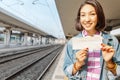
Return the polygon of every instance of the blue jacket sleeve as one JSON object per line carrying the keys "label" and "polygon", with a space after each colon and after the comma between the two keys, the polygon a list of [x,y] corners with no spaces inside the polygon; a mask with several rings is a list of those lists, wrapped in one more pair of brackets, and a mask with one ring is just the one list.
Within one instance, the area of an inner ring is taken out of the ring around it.
{"label": "blue jacket sleeve", "polygon": [[117,76],[114,76],[109,70],[108,73],[108,78],[111,80],[120,80],[116,78],[120,77],[120,45],[116,37],[112,36],[113,42],[113,46],[115,50],[115,55],[113,56],[113,60],[117,65],[117,70],[116,68]]}
{"label": "blue jacket sleeve", "polygon": [[76,76],[74,75],[73,77],[72,72],[74,62],[73,59],[74,53],[73,52],[71,40],[67,43],[66,48],[64,60],[63,66],[63,70],[67,77],[68,76],[70,78],[74,78]]}

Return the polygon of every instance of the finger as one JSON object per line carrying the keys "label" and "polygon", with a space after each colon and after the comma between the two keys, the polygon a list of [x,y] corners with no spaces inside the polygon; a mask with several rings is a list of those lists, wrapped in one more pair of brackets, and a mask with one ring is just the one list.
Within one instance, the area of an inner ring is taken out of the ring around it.
{"label": "finger", "polygon": [[82,56],[87,56],[87,54],[82,54],[79,56],[84,57]]}
{"label": "finger", "polygon": [[102,47],[102,51],[109,51],[110,48],[106,47]]}
{"label": "finger", "polygon": [[88,48],[84,48],[86,49],[83,49],[83,51],[87,51],[88,53]]}
{"label": "finger", "polygon": [[88,51],[88,48],[84,48],[86,49],[83,49],[77,52],[76,54],[80,54],[78,55],[83,54],[85,53],[85,55]]}
{"label": "finger", "polygon": [[103,51],[105,51],[105,48],[103,47],[100,49]]}
{"label": "finger", "polygon": [[102,49],[107,48],[111,48],[113,47],[102,43],[101,45],[102,47],[101,46]]}
{"label": "finger", "polygon": [[102,42],[101,45],[102,47],[105,46]]}
{"label": "finger", "polygon": [[102,43],[101,44],[102,47],[108,46],[106,44]]}
{"label": "finger", "polygon": [[116,50],[112,49],[109,49],[109,52],[114,52]]}
{"label": "finger", "polygon": [[77,54],[76,57],[77,58],[81,58],[85,56],[87,56],[87,54],[85,53],[81,54]]}
{"label": "finger", "polygon": [[88,51],[88,48],[83,48],[85,49],[81,49],[80,51],[77,52],[84,51]]}
{"label": "finger", "polygon": [[104,46],[103,47],[103,48],[110,49],[114,48],[111,46],[106,45]]}
{"label": "finger", "polygon": [[79,58],[76,59],[80,62],[83,61],[87,58],[87,56],[83,56]]}
{"label": "finger", "polygon": [[83,61],[88,57],[86,56],[84,56],[82,57]]}
{"label": "finger", "polygon": [[104,47],[100,50],[104,51],[109,52],[114,52],[114,50],[112,46],[107,46],[105,47]]}
{"label": "finger", "polygon": [[112,46],[108,46],[108,50],[106,50],[110,52],[114,49],[113,48]]}
{"label": "finger", "polygon": [[87,54],[88,52],[88,48],[86,48],[82,50],[82,54]]}

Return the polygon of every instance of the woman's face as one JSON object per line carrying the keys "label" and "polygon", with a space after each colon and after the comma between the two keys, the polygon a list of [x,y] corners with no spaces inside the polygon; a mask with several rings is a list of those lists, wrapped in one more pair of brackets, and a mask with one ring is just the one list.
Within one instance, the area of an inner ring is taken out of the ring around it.
{"label": "woman's face", "polygon": [[86,31],[94,31],[97,24],[97,15],[95,9],[92,5],[86,4],[81,8],[80,15],[81,13],[80,18],[80,22],[83,27]]}

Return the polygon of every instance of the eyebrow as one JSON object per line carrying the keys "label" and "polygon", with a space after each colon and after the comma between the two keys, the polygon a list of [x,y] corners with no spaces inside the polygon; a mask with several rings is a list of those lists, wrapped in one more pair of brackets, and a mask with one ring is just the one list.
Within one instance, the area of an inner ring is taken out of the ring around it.
{"label": "eyebrow", "polygon": [[[96,11],[90,11],[89,13],[95,12],[96,14]],[[86,13],[84,12],[79,12],[82,13]]]}
{"label": "eyebrow", "polygon": [[[97,12],[95,10],[91,10],[90,12]],[[84,13],[86,12],[81,12],[80,10],[80,13]]]}

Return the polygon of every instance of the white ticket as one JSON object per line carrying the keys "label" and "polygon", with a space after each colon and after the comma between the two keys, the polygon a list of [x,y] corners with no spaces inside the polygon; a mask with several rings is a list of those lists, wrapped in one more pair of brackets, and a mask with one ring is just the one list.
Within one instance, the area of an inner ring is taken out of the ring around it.
{"label": "white ticket", "polygon": [[89,50],[99,50],[101,47],[102,39],[103,39],[100,35],[97,35],[93,36],[89,36],[78,38],[76,37],[72,39],[72,45],[74,50],[82,49],[86,48],[89,48]]}

